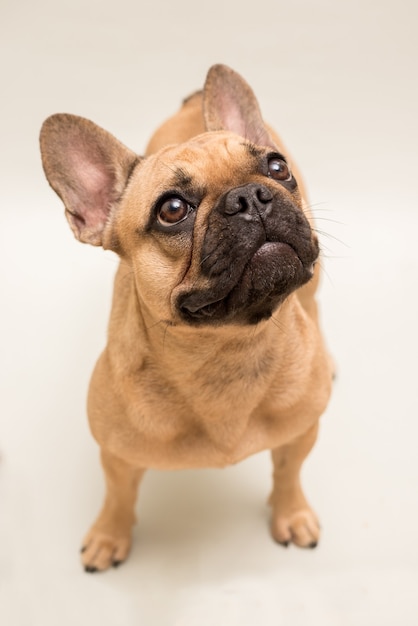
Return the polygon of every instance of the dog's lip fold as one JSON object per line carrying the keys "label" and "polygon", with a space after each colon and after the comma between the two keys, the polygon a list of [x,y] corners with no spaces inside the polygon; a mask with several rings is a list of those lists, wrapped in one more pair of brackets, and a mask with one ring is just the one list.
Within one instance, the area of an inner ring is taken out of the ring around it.
{"label": "dog's lip fold", "polygon": [[210,311],[215,307],[213,305],[222,300],[222,298],[216,300],[210,301],[206,304],[202,305],[195,305],[191,304],[183,303],[182,308],[187,310],[190,314],[194,314],[198,312],[199,311],[206,314],[206,315],[210,315]]}
{"label": "dog's lip fold", "polygon": [[202,298],[202,294],[192,293],[180,304],[180,310],[193,318],[212,317],[219,307],[219,306],[224,300],[226,296],[219,298],[213,299]]}
{"label": "dog's lip fold", "polygon": [[[305,283],[311,276],[311,271],[305,267],[294,248],[289,243],[277,241],[266,241],[258,248],[249,261],[244,267],[236,282],[229,284],[215,294],[211,290],[203,291],[192,291],[182,295],[177,305],[183,317],[188,321],[205,322],[215,318],[218,322],[231,316],[239,301],[238,309],[242,308],[241,297],[243,292],[251,291],[252,287],[258,288],[257,282],[265,282],[262,277],[264,265],[279,257],[285,258],[300,269],[296,270],[305,276]],[[279,301],[281,294],[275,294]]]}

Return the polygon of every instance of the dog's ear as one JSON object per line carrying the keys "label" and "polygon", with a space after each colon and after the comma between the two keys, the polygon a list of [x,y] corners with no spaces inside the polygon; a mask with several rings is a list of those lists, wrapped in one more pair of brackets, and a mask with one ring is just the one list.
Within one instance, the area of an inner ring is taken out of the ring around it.
{"label": "dog's ear", "polygon": [[203,108],[206,127],[207,131],[228,130],[242,136],[249,141],[255,144],[267,146],[276,147],[263,121],[257,100],[251,88],[240,75],[225,65],[218,64],[210,67],[206,80],[203,93]]}
{"label": "dog's ear", "polygon": [[81,241],[95,245],[103,245],[103,232],[111,213],[116,207],[122,195],[128,180],[139,158],[110,134],[87,119],[67,114],[57,114],[48,118],[43,124],[40,137],[43,168],[50,185],[64,202],[67,218],[75,236]]}

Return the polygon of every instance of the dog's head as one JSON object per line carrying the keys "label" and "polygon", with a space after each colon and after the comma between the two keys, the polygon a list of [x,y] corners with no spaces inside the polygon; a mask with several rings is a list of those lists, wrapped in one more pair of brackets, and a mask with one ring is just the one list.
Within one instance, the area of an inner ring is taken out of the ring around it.
{"label": "dog's head", "polygon": [[41,147],[44,169],[49,182],[65,204],[67,219],[78,240],[114,250],[131,266],[140,303],[157,320],[163,320],[172,324],[215,325],[231,323],[253,324],[269,317],[288,295],[310,279],[319,250],[317,240],[304,213],[298,186],[284,155],[280,153],[264,124],[253,92],[240,76],[225,66],[217,65],[210,69],[203,92],[203,113],[207,131],[183,143],[168,146],[145,158],[137,156],[108,133],[89,121],[72,115],[58,114],[46,119],[41,132]]}

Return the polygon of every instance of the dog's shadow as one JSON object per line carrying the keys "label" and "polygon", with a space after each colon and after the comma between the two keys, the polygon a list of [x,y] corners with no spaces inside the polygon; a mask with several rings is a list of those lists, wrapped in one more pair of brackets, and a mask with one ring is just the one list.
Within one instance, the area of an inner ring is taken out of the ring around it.
{"label": "dog's shadow", "polygon": [[[211,593],[215,589],[222,589],[226,594],[233,593],[237,585],[249,586],[285,576],[289,571],[315,564],[320,555],[315,551],[305,551],[295,548],[285,549],[274,542],[269,532],[270,510],[268,499],[272,484],[272,466],[269,451],[255,455],[236,465],[225,469],[210,469],[175,471],[148,471],[143,478],[136,507],[137,523],[134,528],[132,549],[128,559],[120,568],[112,569],[98,577],[106,588],[109,584],[142,604],[148,596],[152,596],[154,608],[163,611],[154,596],[164,590],[166,601],[174,611],[179,597],[199,588],[199,593]],[[91,520],[101,503],[99,492],[103,492],[103,480],[98,466],[89,454],[87,473],[92,478],[84,484],[83,509],[88,509]]]}
{"label": "dog's shadow", "polygon": [[194,470],[170,472],[151,471],[146,474],[141,486],[137,508],[138,523],[135,529],[134,545],[130,560],[133,566],[156,567],[180,577],[182,570],[187,579],[203,567],[206,576],[217,580],[224,575],[227,579],[236,572],[251,566],[251,562],[259,553],[258,547],[267,542],[273,552],[277,549],[270,538],[268,531],[269,508],[267,502],[270,485],[269,453],[262,453],[236,466],[221,470]]}

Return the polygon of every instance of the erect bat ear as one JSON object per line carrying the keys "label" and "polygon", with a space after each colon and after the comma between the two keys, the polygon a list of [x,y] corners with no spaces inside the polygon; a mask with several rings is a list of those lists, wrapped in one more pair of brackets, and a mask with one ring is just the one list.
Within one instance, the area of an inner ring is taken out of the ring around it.
{"label": "erect bat ear", "polygon": [[110,134],[87,119],[67,114],[56,114],[46,120],[41,128],[40,141],[43,167],[48,181],[64,203],[68,220],[74,234],[80,241],[96,245],[103,245],[103,232],[112,212],[116,207],[123,193],[130,175],[139,158]]}
{"label": "erect bat ear", "polygon": [[228,130],[242,136],[249,141],[259,145],[276,147],[266,128],[262,118],[258,102],[251,88],[240,75],[225,65],[218,64],[211,67],[207,75],[203,93],[203,108],[206,127],[207,131]]}

